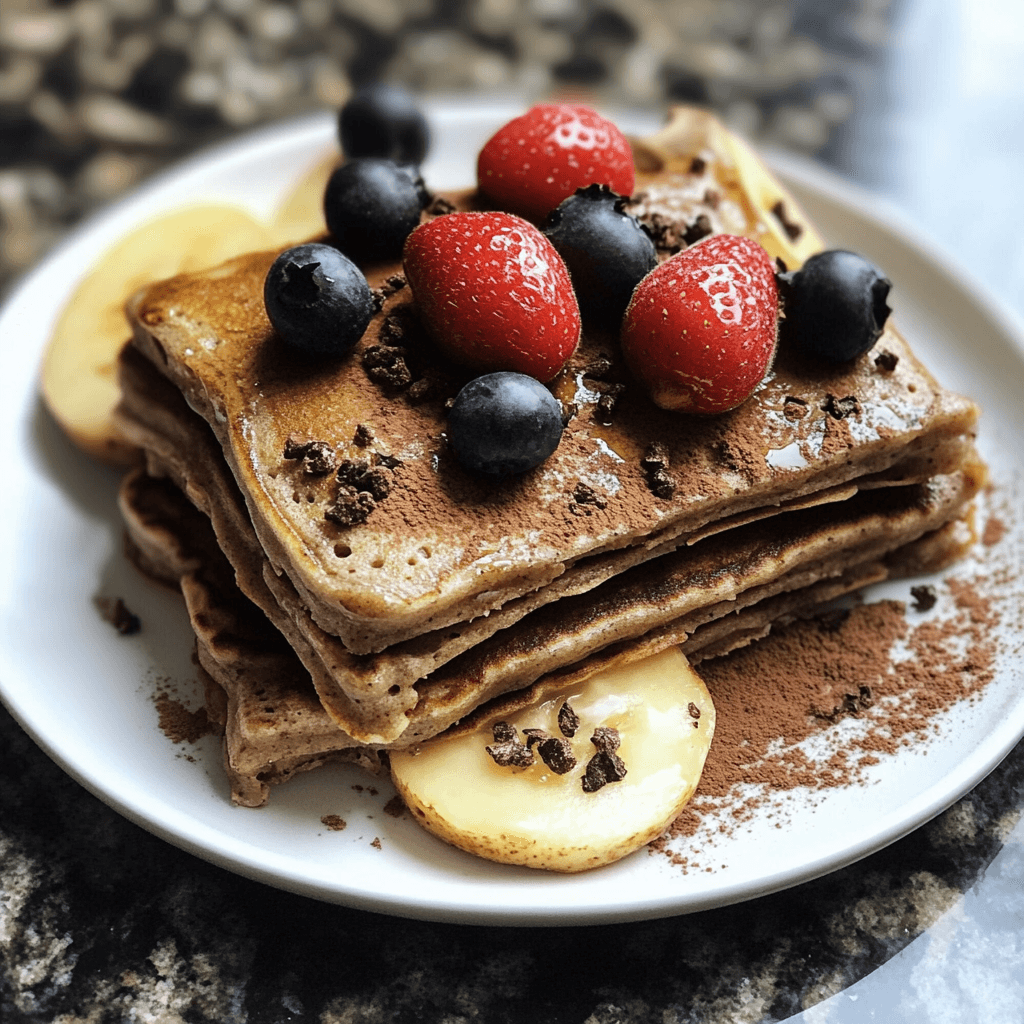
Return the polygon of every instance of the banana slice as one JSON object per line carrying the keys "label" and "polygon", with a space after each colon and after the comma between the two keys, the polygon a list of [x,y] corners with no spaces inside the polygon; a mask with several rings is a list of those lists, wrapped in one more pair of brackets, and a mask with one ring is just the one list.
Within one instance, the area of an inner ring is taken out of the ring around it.
{"label": "banana slice", "polygon": [[119,434],[111,414],[119,399],[115,365],[117,353],[130,333],[122,307],[131,294],[148,282],[213,265],[247,251],[272,247],[274,235],[240,208],[206,204],[170,213],[138,228],[107,251],[71,297],[56,326],[43,361],[40,381],[44,401],[69,438],[88,454],[103,461],[120,465],[130,464],[138,456],[135,448]]}
{"label": "banana slice", "polygon": [[281,245],[303,241],[326,232],[323,208],[323,198],[328,179],[340,160],[340,156],[336,151],[325,155],[310,167],[285,198],[278,209],[271,227],[275,237]]}
{"label": "banana slice", "polygon": [[825,248],[824,242],[790,193],[778,182],[755,151],[741,138],[727,129],[713,114],[697,108],[678,106],[671,110],[669,120],[663,129],[648,138],[632,141],[634,157],[641,174],[663,171],[687,172],[695,156],[710,156],[714,176],[726,196],[741,207],[747,219],[743,232],[758,241],[772,257],[780,257],[790,270],[798,268],[808,257]]}
{"label": "banana slice", "polygon": [[[533,689],[537,702],[509,713],[491,711],[470,729],[461,728],[409,751],[393,751],[390,756],[393,781],[415,818],[429,831],[454,846],[492,861],[564,872],[578,872],[618,860],[659,836],[685,805],[697,786],[714,732],[715,712],[709,693],[677,647],[642,660],[601,671],[572,686],[538,683]],[[561,727],[575,715],[579,721],[571,739]],[[525,730],[542,730],[543,739]]]}

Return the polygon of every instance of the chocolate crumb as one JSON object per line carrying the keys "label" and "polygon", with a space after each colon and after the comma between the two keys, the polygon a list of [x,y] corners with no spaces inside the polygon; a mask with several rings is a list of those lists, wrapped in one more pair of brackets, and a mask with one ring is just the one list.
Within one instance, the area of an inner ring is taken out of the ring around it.
{"label": "chocolate crumb", "polygon": [[381,465],[371,467],[365,460],[346,459],[338,466],[337,479],[341,485],[359,492],[366,492],[371,495],[375,501],[381,501],[388,496],[393,486],[394,476],[393,471]]}
{"label": "chocolate crumb", "polygon": [[560,402],[561,408],[561,419],[563,427],[567,427],[572,418],[578,414],[579,408],[575,402]]}
{"label": "chocolate crumb", "polygon": [[913,607],[915,611],[922,612],[927,611],[934,607],[937,601],[937,593],[935,587],[930,585],[920,585],[911,587],[911,593],[913,601]]}
{"label": "chocolate crumb", "polygon": [[390,276],[386,279],[382,289],[389,296],[396,293],[407,286],[407,280],[403,274],[395,274]]}
{"label": "chocolate crumb", "polygon": [[382,387],[400,390],[409,386],[412,382],[412,375],[406,362],[404,349],[390,345],[372,345],[364,351],[362,359],[364,369],[368,377],[375,383]]}
{"label": "chocolate crumb", "polygon": [[886,350],[881,350],[876,356],[874,360],[875,365],[881,370],[885,372],[890,372],[894,371],[899,361],[899,357],[890,351]]}
{"label": "chocolate crumb", "polygon": [[693,245],[698,241],[712,234],[713,228],[710,220],[706,214],[699,214],[693,223],[687,225],[683,233],[682,237],[687,246]]}
{"label": "chocolate crumb", "polygon": [[547,737],[538,743],[537,751],[545,765],[557,774],[563,775],[570,771],[576,766],[577,762],[568,739],[553,737]]}
{"label": "chocolate crumb", "polygon": [[695,719],[699,719],[701,715],[700,709],[693,702],[689,702],[687,710],[690,716]]}
{"label": "chocolate crumb", "polygon": [[559,729],[563,735],[569,738],[574,737],[581,723],[578,715],[566,700],[561,706],[557,714],[557,720]]}
{"label": "chocolate crumb", "polygon": [[325,509],[324,515],[326,519],[342,527],[349,527],[363,524],[376,507],[376,502],[372,495],[365,491],[358,491],[351,487],[343,485],[339,490],[335,501]]}
{"label": "chocolate crumb", "polygon": [[700,175],[704,173],[707,165],[705,160],[698,156],[692,158],[689,169],[689,173],[696,175]]}
{"label": "chocolate crumb", "polygon": [[379,453],[375,453],[373,457],[374,464],[392,470],[399,468],[402,464],[402,460],[389,454]]}
{"label": "chocolate crumb", "polygon": [[667,446],[660,442],[655,442],[649,445],[641,459],[641,464],[646,470],[667,469],[670,463],[670,458]]}
{"label": "chocolate crumb", "polygon": [[356,428],[353,439],[353,442],[357,447],[364,448],[368,447],[374,439],[373,431],[366,424],[359,424]]}
{"label": "chocolate crumb", "polygon": [[612,392],[608,392],[601,395],[594,408],[593,418],[599,423],[606,425],[610,425],[612,421],[614,412],[618,399],[618,395]]}
{"label": "chocolate crumb", "polygon": [[139,617],[128,609],[121,597],[114,599],[102,597],[97,597],[93,600],[104,620],[112,624],[119,634],[127,636],[137,634],[141,629],[141,621]]}
{"label": "chocolate crumb", "polygon": [[609,375],[613,369],[613,363],[607,357],[599,356],[586,365],[582,371],[584,377],[600,380],[607,380]]}
{"label": "chocolate crumb", "polygon": [[377,850],[381,850],[382,846],[381,841],[379,837],[375,837],[371,842],[370,845]]}
{"label": "chocolate crumb", "polygon": [[787,420],[792,422],[802,419],[806,415],[808,407],[807,402],[794,396],[787,396],[784,401],[783,406],[783,415]]}
{"label": "chocolate crumb", "polygon": [[538,728],[526,728],[522,731],[526,739],[526,747],[532,750],[533,746],[543,740],[549,738],[545,730]]}
{"label": "chocolate crumb", "polygon": [[570,511],[576,515],[590,515],[596,509],[605,509],[608,501],[588,485],[582,482],[578,482],[573,491],[570,503]]}
{"label": "chocolate crumb", "polygon": [[775,216],[784,230],[789,239],[794,241],[802,235],[803,231],[802,225],[790,220],[787,213],[783,199],[779,200],[771,207],[771,211]]}
{"label": "chocolate crumb", "polygon": [[827,414],[837,420],[842,420],[852,415],[857,416],[861,413],[858,399],[852,395],[841,398],[829,393],[821,407]]}
{"label": "chocolate crumb", "polygon": [[836,705],[829,711],[814,708],[810,709],[815,717],[825,719],[834,723],[845,715],[850,715],[858,718],[861,712],[871,707],[874,703],[873,696],[870,686],[860,685],[857,693],[845,693],[840,704]]}
{"label": "chocolate crumb", "polygon": [[435,196],[426,208],[427,214],[433,216],[441,216],[450,214],[456,211],[456,207],[448,200],[440,196]]}
{"label": "chocolate crumb", "polygon": [[675,480],[668,470],[669,466],[669,456],[667,447],[658,441],[649,445],[641,459],[641,464],[644,469],[647,485],[654,496],[665,499],[671,498],[676,488]]}
{"label": "chocolate crumb", "polygon": [[583,791],[588,793],[595,792],[608,783],[619,781],[628,773],[623,760],[615,753],[621,743],[618,731],[612,727],[598,726],[590,740],[599,750],[587,764],[582,781]]}
{"label": "chocolate crumb", "polygon": [[347,826],[347,822],[339,816],[335,814],[328,814],[321,817],[321,823],[332,831],[343,831]]}
{"label": "chocolate crumb", "polygon": [[383,812],[394,818],[398,818],[402,817],[406,809],[405,803],[400,796],[396,794],[383,806]]}
{"label": "chocolate crumb", "polygon": [[514,766],[524,768],[528,767],[536,762],[532,751],[519,740],[515,727],[506,721],[498,721],[492,728],[494,744],[486,746],[486,750],[496,764],[502,767]]}
{"label": "chocolate crumb", "polygon": [[411,383],[406,393],[406,397],[411,403],[416,404],[426,401],[434,397],[438,392],[437,382],[425,377]]}
{"label": "chocolate crumb", "polygon": [[283,456],[286,460],[301,460],[304,473],[313,476],[324,475],[334,468],[335,462],[335,453],[331,445],[325,441],[318,440],[302,442],[292,435],[286,440]]}

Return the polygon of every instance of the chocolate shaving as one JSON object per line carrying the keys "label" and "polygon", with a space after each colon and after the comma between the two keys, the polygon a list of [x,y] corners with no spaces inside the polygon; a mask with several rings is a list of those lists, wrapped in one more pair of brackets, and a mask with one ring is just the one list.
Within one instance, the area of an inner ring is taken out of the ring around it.
{"label": "chocolate shaving", "polygon": [[426,401],[436,396],[439,390],[438,381],[425,377],[412,383],[406,392],[406,396],[410,403],[416,404]]}
{"label": "chocolate shaving", "polygon": [[655,442],[649,445],[640,461],[645,473],[647,485],[654,496],[665,499],[671,498],[675,492],[676,486],[675,480],[669,471],[669,456],[667,447],[662,442]]}
{"label": "chocolate shaving", "polygon": [[626,765],[615,752],[621,743],[618,731],[612,727],[598,726],[590,740],[599,750],[587,764],[582,781],[583,791],[588,793],[595,792],[607,784],[622,780],[627,773]]}
{"label": "chocolate shaving", "polygon": [[574,737],[581,723],[578,715],[566,700],[561,706],[557,714],[557,720],[559,729],[564,736],[570,738]]}
{"label": "chocolate shaving", "polygon": [[808,406],[807,402],[794,396],[787,396],[784,401],[783,406],[783,416],[790,422],[802,419],[807,413]]}
{"label": "chocolate shaving", "polygon": [[695,703],[689,701],[687,710],[690,716],[695,719],[699,719],[701,716],[701,712],[699,708]]}
{"label": "chocolate shaving", "polygon": [[105,621],[109,622],[120,635],[133,635],[141,631],[141,621],[138,615],[130,611],[120,597],[113,599],[102,597],[96,597],[94,602]]}
{"label": "chocolate shaving", "polygon": [[456,212],[456,206],[442,196],[435,196],[426,208],[427,214],[433,216],[441,216]]}
{"label": "chocolate shaving", "polygon": [[600,380],[606,380],[613,369],[614,364],[607,358],[603,356],[599,356],[586,365],[582,371],[584,377]]}
{"label": "chocolate shaving", "polygon": [[362,359],[364,369],[368,377],[375,383],[383,387],[398,390],[404,389],[412,383],[413,377],[406,361],[404,349],[390,345],[372,345],[364,351]]}
{"label": "chocolate shaving", "polygon": [[487,745],[485,749],[499,767],[507,767],[511,766],[525,768],[535,764],[534,754],[519,740],[515,727],[506,721],[501,721],[494,724],[492,731],[495,743],[491,745]]}
{"label": "chocolate shaving", "polygon": [[710,219],[706,214],[699,214],[693,223],[687,225],[682,235],[683,241],[689,246],[706,237],[712,233],[713,229]]}
{"label": "chocolate shaving", "polygon": [[287,460],[302,460],[303,470],[307,475],[317,476],[326,474],[332,470],[335,464],[335,454],[333,449],[326,441],[313,441],[303,442],[291,435],[286,441],[283,453],[283,457]]}
{"label": "chocolate shaving", "polygon": [[525,744],[527,748],[532,750],[533,746],[543,740],[549,738],[549,736],[546,731],[540,728],[525,728],[522,733],[526,738]]}
{"label": "chocolate shaving", "polygon": [[366,448],[371,444],[374,439],[373,431],[366,424],[359,424],[356,428],[353,439],[353,443],[358,447],[362,448]]}
{"label": "chocolate shaving", "polygon": [[788,238],[793,241],[799,238],[803,232],[803,226],[789,219],[783,200],[779,200],[771,207],[771,211],[775,216],[784,230]]}
{"label": "chocolate shaving", "polygon": [[935,588],[930,585],[918,585],[911,588],[911,593],[913,600],[913,607],[915,611],[922,612],[927,611],[934,607],[937,601],[937,593]]}
{"label": "chocolate shaving", "polygon": [[575,768],[577,762],[572,750],[571,745],[567,739],[555,737],[548,737],[538,742],[537,751],[546,766],[559,775],[563,775]]}
{"label": "chocolate shaving", "polygon": [[363,460],[345,459],[338,467],[337,478],[341,484],[358,492],[367,492],[377,501],[382,501],[390,492],[393,486],[394,478],[392,470],[380,465],[374,466]]}
{"label": "chocolate shaving", "polygon": [[595,421],[604,425],[610,425],[612,421],[614,412],[618,399],[618,393],[610,391],[601,395],[594,408],[593,417]]}
{"label": "chocolate shaving", "polygon": [[570,504],[570,511],[577,515],[590,515],[596,509],[605,509],[608,501],[588,485],[580,481],[575,486]]}
{"label": "chocolate shaving", "polygon": [[829,392],[821,407],[827,414],[837,420],[841,420],[853,415],[859,416],[860,412],[859,400],[854,395],[838,398]]}
{"label": "chocolate shaving", "polygon": [[890,372],[894,371],[899,361],[899,357],[893,353],[887,350],[881,350],[875,357],[874,362],[877,367],[884,372]]}
{"label": "chocolate shaving", "polygon": [[351,487],[342,486],[339,490],[335,501],[327,507],[324,514],[326,519],[342,527],[350,527],[364,523],[376,507],[376,501],[370,493],[363,491],[358,491]]}
{"label": "chocolate shaving", "polygon": [[859,685],[857,694],[847,693],[843,695],[841,704],[834,706],[830,712],[812,708],[812,713],[815,717],[825,719],[834,723],[845,715],[859,716],[861,712],[871,707],[874,702],[870,685]]}

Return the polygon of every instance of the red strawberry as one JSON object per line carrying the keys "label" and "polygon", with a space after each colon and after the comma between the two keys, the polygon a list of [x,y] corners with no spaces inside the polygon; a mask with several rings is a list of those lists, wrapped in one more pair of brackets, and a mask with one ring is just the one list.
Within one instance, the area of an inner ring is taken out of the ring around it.
{"label": "red strawberry", "polygon": [[741,236],[717,235],[684,250],[656,268],[637,285],[622,325],[621,344],[633,373],[646,385],[655,403],[663,408],[698,413],[720,413],[738,406],[754,391],[772,363],[777,339],[777,290],[772,259],[757,243]]}
{"label": "red strawberry", "polygon": [[616,126],[587,107],[561,104],[539,104],[504,126],[487,142],[479,154],[477,175],[479,191],[497,206],[513,211],[538,223],[563,200],[580,188],[594,183],[608,185],[616,192],[627,196],[632,193],[635,180],[630,145]]}
{"label": "red strawberry", "polygon": [[514,215],[497,212],[471,212],[443,215],[415,229],[406,242],[404,253],[405,272],[424,321],[438,345],[454,359],[482,371],[517,371],[547,383],[560,371],[575,350],[580,336],[580,315],[568,271],[554,247],[536,227]]}

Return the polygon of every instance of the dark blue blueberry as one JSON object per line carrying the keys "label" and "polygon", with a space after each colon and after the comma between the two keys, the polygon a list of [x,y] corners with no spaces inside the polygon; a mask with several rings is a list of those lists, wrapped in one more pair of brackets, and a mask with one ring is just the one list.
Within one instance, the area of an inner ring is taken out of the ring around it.
{"label": "dark blue blueberry", "polygon": [[565,199],[549,216],[542,230],[568,266],[584,323],[593,327],[616,332],[636,285],[657,265],[655,246],[636,219],[624,212],[625,198],[604,185],[593,184]]}
{"label": "dark blue blueberry", "polygon": [[537,379],[518,373],[503,371],[478,377],[464,386],[455,399],[448,418],[448,441],[458,460],[464,467],[473,471],[498,476],[522,473],[542,463],[557,449],[563,429],[561,405]]}
{"label": "dark blue blueberry", "polygon": [[290,346],[315,355],[341,355],[351,349],[363,335],[374,312],[372,296],[366,278],[350,259],[328,244],[312,243],[286,250],[275,260],[266,277],[264,287],[264,302],[269,319],[281,338]]}
{"label": "dark blue blueberry", "polygon": [[876,266],[857,254],[841,250],[830,250],[810,256],[801,269],[779,275],[784,304],[785,318],[781,321],[780,336],[783,345],[791,346],[805,356],[832,364],[849,362],[870,350],[881,334],[890,311],[887,301],[891,283]]}
{"label": "dark blue blueberry", "polygon": [[414,167],[397,165],[383,158],[365,158],[340,165],[332,174],[325,189],[324,202],[325,221],[337,247],[352,259],[362,264],[400,259],[406,238],[419,223],[421,210],[428,200],[422,181]]}
{"label": "dark blue blueberry", "polygon": [[428,149],[430,138],[426,120],[411,95],[399,86],[375,85],[358,91],[342,108],[339,115],[339,136],[343,152],[348,158],[379,157],[390,159],[401,164],[420,164]]}

